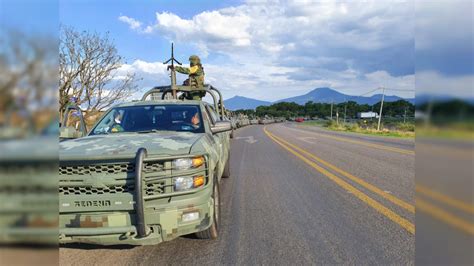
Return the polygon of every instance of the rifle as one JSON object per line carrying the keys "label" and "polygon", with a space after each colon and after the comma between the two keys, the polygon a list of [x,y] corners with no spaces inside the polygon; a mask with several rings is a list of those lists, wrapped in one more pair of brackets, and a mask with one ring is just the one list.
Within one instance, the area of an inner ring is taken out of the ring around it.
{"label": "rifle", "polygon": [[175,61],[178,65],[182,65],[179,61],[174,58],[174,45],[172,42],[171,47],[171,58],[164,62],[162,63],[165,64],[169,64],[167,63],[171,62],[171,67],[168,66],[168,69],[171,69],[170,77],[171,79],[171,83],[172,95],[175,100],[177,95],[176,88],[176,73],[174,67],[174,63]]}

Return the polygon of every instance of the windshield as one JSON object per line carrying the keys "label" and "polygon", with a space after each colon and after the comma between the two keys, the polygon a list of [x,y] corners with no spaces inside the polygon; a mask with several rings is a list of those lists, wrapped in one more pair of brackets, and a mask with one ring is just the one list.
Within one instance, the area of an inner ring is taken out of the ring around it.
{"label": "windshield", "polygon": [[132,132],[145,133],[157,131],[184,131],[196,133],[203,133],[204,129],[202,122],[202,116],[198,105],[146,105],[142,106],[117,107],[112,109],[106,114],[92,131],[90,135]]}

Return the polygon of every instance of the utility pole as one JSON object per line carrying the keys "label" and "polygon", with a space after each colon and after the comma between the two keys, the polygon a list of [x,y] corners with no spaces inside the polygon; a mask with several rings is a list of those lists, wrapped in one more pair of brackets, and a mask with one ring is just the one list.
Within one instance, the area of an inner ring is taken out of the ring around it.
{"label": "utility pole", "polygon": [[426,116],[424,120],[424,126],[427,127],[430,125],[432,109],[433,109],[434,100],[431,97],[428,102],[428,104],[426,112]]}
{"label": "utility pole", "polygon": [[377,131],[381,131],[380,130],[381,121],[383,108],[384,98],[384,93],[385,89],[386,88],[382,87],[382,97],[380,109],[378,122]]}
{"label": "utility pole", "polygon": [[404,122],[402,123],[406,123],[406,116],[407,110],[407,106],[405,106],[404,115]]}
{"label": "utility pole", "polygon": [[333,120],[333,102],[331,102],[331,112],[330,119]]}
{"label": "utility pole", "polygon": [[345,98],[344,116],[344,124],[346,123],[346,119],[347,105],[348,103]]}

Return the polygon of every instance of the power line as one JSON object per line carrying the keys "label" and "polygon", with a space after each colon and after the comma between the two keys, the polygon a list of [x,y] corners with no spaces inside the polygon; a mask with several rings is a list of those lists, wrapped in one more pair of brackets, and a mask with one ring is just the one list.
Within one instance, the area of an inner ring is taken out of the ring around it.
{"label": "power line", "polygon": [[[357,97],[361,97],[376,91],[380,90],[382,88],[378,88],[374,89],[370,91],[364,93],[360,95],[356,95],[350,96],[348,98],[349,99]],[[347,99],[345,100],[347,103]]]}
{"label": "power line", "polygon": [[384,90],[397,91],[402,91],[411,92],[415,92],[415,90],[413,89],[391,89],[388,88]]}
{"label": "power line", "polygon": [[356,97],[361,97],[376,91],[380,90],[382,88],[378,88],[376,89],[375,89],[365,93],[358,96]]}

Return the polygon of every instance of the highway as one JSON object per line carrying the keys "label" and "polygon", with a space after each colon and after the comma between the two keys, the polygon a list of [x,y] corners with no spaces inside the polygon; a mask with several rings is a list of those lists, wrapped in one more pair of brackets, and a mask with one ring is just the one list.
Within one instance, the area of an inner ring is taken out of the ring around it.
{"label": "highway", "polygon": [[247,126],[236,131],[231,150],[231,178],[222,180],[221,187],[222,206],[220,235],[218,240],[201,240],[186,236],[154,246],[117,246],[65,245],[60,247],[60,265],[88,265],[97,264],[108,265],[205,264],[334,264],[382,265],[389,264],[414,264],[415,253],[415,188],[415,141],[390,138],[338,133],[291,123],[276,124]]}

